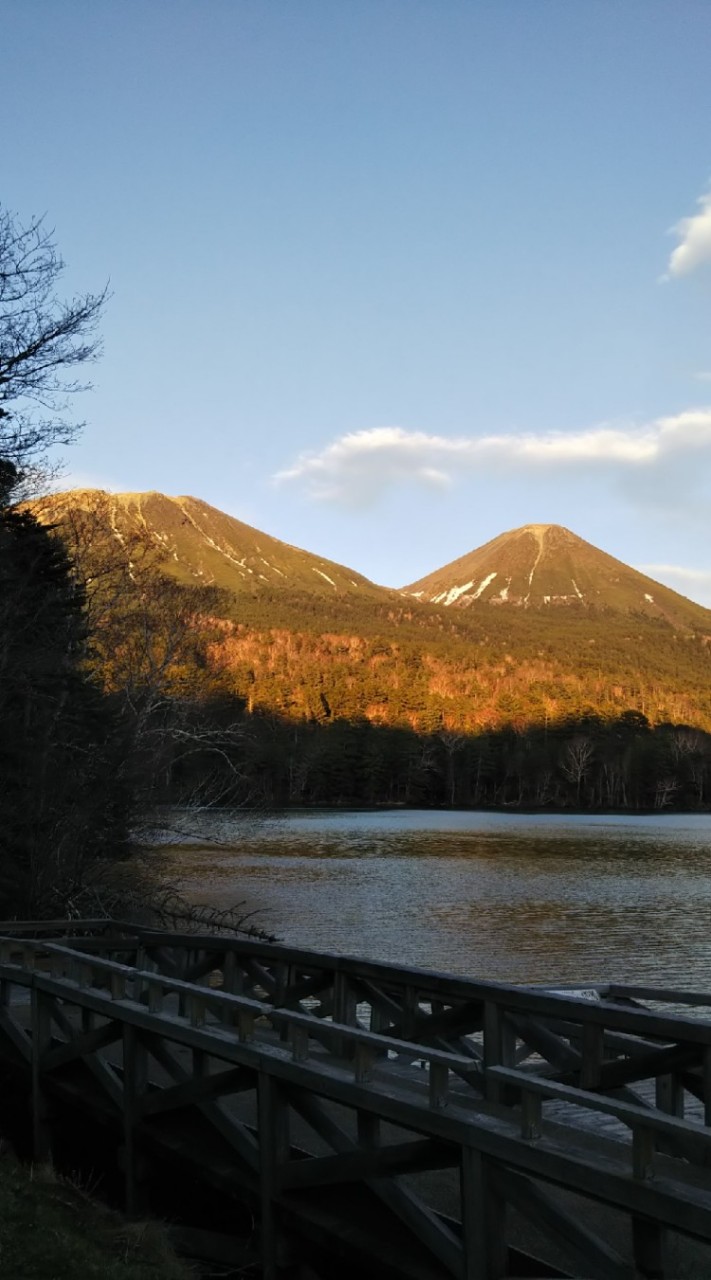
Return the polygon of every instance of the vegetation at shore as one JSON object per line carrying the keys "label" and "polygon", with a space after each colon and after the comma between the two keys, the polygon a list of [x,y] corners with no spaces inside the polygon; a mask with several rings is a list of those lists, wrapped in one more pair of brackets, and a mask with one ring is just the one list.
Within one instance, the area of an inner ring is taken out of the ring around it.
{"label": "vegetation at shore", "polygon": [[166,1230],[160,1223],[151,1221],[130,1222],[94,1199],[78,1185],[59,1176],[50,1167],[22,1166],[7,1156],[0,1156],[0,1273],[15,1280],[180,1280],[189,1280],[194,1272],[174,1254]]}

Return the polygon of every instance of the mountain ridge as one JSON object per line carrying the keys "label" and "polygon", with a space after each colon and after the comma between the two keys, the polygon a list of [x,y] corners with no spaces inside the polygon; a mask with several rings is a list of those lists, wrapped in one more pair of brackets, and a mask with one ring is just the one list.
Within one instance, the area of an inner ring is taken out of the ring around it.
{"label": "mountain ridge", "polygon": [[[134,592],[134,605],[140,618],[141,586],[131,586],[131,548],[149,546],[147,566],[196,591],[188,608],[215,633],[209,655],[223,686],[243,700],[250,710],[298,720],[349,720],[409,727],[420,732],[480,732],[510,724],[515,729],[594,715],[608,719],[630,711],[656,723],[684,724],[711,730],[711,613],[556,526],[521,527],[527,537],[515,539],[508,600],[492,607],[485,588],[469,607],[439,604],[375,585],[354,571],[281,542],[193,498],[170,499],[158,494],[116,496],[86,490],[47,498],[33,508],[44,523],[68,524],[68,541],[90,549],[81,562],[84,575],[105,552],[120,548],[124,561],[123,591]],[[475,593],[485,577],[504,570],[503,551],[511,531],[477,550],[479,576],[469,591],[459,591],[474,575],[460,576],[465,557],[444,568],[450,576],[431,595],[458,590],[456,600]],[[542,545],[563,538],[562,586],[550,585],[547,553],[538,557]],[[542,602],[522,607],[515,600],[526,595],[531,571]],[[572,597],[554,607],[541,599],[547,594]]]}
{"label": "mountain ridge", "polygon": [[634,568],[556,523],[529,523],[507,531],[403,587],[392,588],[375,583],[356,570],[272,536],[192,495],[170,496],[154,490],[113,493],[99,489],[81,488],[50,495],[31,504],[39,520],[60,522],[73,509],[92,512],[111,529],[118,542],[132,531],[144,533],[163,556],[163,570],[184,583],[221,586],[238,596],[276,589],[327,597],[357,594],[384,604],[394,604],[398,598],[458,612],[484,606],[542,609],[593,607],[629,614],[638,613],[666,620],[670,625],[711,635],[711,611]]}
{"label": "mountain ridge", "polygon": [[112,529],[118,541],[132,533],[143,533],[164,556],[163,570],[180,581],[222,587],[236,595],[285,586],[319,595],[355,592],[377,597],[395,594],[380,587],[355,570],[282,541],[190,495],[169,496],[156,491],[112,493],[103,490],[79,489],[51,495],[31,505],[39,520],[61,520],[66,513],[77,507],[95,515]]}
{"label": "mountain ridge", "polygon": [[628,614],[639,613],[664,619],[672,625],[711,634],[711,612],[557,524],[528,524],[510,530],[402,588],[403,592],[431,605],[462,609],[486,606],[532,609],[570,607],[604,608]]}

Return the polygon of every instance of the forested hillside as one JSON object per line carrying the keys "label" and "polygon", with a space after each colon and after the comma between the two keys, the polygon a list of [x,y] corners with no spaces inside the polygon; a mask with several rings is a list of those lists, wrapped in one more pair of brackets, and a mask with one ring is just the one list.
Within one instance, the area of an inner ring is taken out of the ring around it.
{"label": "forested hillside", "polygon": [[[155,798],[250,804],[376,803],[604,807],[704,806],[708,801],[711,716],[711,613],[662,588],[646,608],[634,608],[649,580],[586,548],[585,583],[598,582],[594,604],[575,595],[554,607],[480,602],[456,609],[380,588],[344,568],[281,544],[192,500],[81,493],[36,504],[38,517],[55,524],[86,587],[93,675],[131,714],[134,765],[144,758]],[[612,573],[610,603],[602,586]]]}
{"label": "forested hillside", "polygon": [[663,623],[647,618],[625,618],[599,611],[567,611],[552,624],[545,616],[522,612],[504,616],[499,612],[449,622],[426,613],[414,616],[410,610],[360,613],[326,620],[309,616],[307,601],[280,618],[281,625],[266,625],[270,610],[266,601],[240,609],[242,621],[222,620],[211,651],[229,686],[251,707],[305,719],[364,718],[374,723],[401,724],[426,732],[436,727],[469,731],[514,725],[517,729],[590,714],[613,718],[628,709],[644,714],[653,724],[670,721],[711,729],[711,650],[704,637],[675,632]]}

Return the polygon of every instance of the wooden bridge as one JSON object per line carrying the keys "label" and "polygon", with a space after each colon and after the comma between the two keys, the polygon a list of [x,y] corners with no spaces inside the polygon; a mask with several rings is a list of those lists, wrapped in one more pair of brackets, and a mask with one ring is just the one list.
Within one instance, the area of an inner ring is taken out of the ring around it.
{"label": "wooden bridge", "polygon": [[0,924],[0,1064],[31,1082],[35,1158],[50,1156],[52,1108],[73,1106],[120,1135],[127,1209],[136,1210],[150,1160],[167,1157],[183,1172],[253,1208],[265,1280],[274,1280],[314,1247],[335,1260],[396,1280],[486,1280],[525,1275],[591,1277],[600,1280],[711,1274],[711,995],[606,984],[583,995],[489,983],[231,937],[176,934],[105,921]]}

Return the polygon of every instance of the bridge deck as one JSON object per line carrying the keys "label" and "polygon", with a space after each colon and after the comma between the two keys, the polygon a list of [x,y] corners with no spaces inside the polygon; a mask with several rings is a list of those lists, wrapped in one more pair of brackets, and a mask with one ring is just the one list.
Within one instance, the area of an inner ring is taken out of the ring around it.
{"label": "bridge deck", "polygon": [[273,1280],[305,1238],[404,1280],[489,1280],[521,1273],[526,1260],[511,1245],[532,1239],[552,1261],[536,1274],[600,1277],[710,1275],[711,1260],[711,1022],[705,1016],[711,995],[608,984],[581,996],[489,983],[227,937],[184,935],[105,922],[51,922],[39,938],[37,925],[4,925],[0,946],[0,1054],[32,1077],[35,1155],[46,1156],[50,1140],[45,1101],[50,1095],[81,1106],[122,1131],[127,1207],[135,1207],[146,1155],[161,1150],[224,1190],[238,1191],[259,1213],[263,1274]]}

